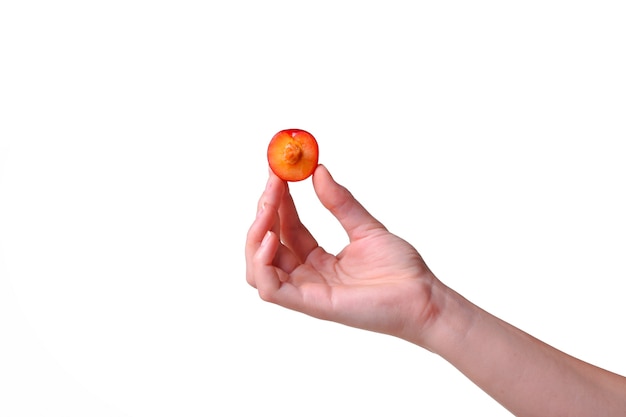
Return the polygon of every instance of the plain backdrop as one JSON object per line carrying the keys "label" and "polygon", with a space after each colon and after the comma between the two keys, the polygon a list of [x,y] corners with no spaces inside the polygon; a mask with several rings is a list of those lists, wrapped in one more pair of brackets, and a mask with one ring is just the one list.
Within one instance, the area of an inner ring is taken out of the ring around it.
{"label": "plain backdrop", "polygon": [[[436,2],[298,1],[6,1],[0,3],[0,416],[311,416],[382,415],[389,416],[510,415],[439,356],[394,338],[321,321],[262,302],[245,280],[243,244],[267,177],[266,147],[273,134],[288,127],[306,129],[318,138],[321,162],[388,228],[413,244],[442,281],[485,309],[562,350],[597,365],[626,375],[623,281],[626,277],[626,163],[626,8],[621,1],[440,1]],[[304,222],[328,251],[338,252],[347,243],[342,229],[317,201],[309,179],[291,186]]]}

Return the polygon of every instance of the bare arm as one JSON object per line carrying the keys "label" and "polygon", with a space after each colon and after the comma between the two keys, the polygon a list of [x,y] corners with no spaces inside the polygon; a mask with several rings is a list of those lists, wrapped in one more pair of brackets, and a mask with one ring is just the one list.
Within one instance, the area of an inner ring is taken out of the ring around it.
{"label": "bare arm", "polygon": [[441,313],[428,338],[427,347],[447,360],[492,397],[517,416],[626,416],[626,378],[577,359],[543,342],[477,307],[450,289],[444,289]]}
{"label": "bare arm", "polygon": [[447,360],[492,397],[517,416],[626,416],[626,378],[576,359],[546,344],[479,308],[440,282],[426,265],[417,251],[407,242],[392,234],[363,208],[346,189],[335,182],[325,167],[319,166],[313,177],[314,188],[321,202],[339,221],[347,232],[350,242],[339,254],[333,255],[324,251],[299,219],[286,183],[271,175],[266,189],[260,199],[257,216],[249,230],[246,243],[247,282],[257,289],[262,299],[323,319],[398,337],[430,350]]}

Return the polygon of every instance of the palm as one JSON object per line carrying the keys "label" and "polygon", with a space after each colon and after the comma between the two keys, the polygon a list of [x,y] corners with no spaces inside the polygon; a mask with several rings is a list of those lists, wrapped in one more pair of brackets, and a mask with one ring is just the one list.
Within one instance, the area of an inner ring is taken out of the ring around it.
{"label": "palm", "polygon": [[[293,285],[303,299],[309,300],[308,305],[316,307],[304,312],[312,315],[375,331],[400,332],[404,322],[389,323],[388,317],[399,318],[403,315],[391,315],[389,310],[407,304],[400,301],[404,298],[410,298],[412,307],[422,310],[427,309],[429,287],[432,276],[416,250],[403,240],[382,229],[370,236],[351,242],[336,256],[328,253],[319,247],[313,250],[308,257],[306,262],[297,267],[290,273],[284,285]],[[416,305],[421,300],[423,306]]]}

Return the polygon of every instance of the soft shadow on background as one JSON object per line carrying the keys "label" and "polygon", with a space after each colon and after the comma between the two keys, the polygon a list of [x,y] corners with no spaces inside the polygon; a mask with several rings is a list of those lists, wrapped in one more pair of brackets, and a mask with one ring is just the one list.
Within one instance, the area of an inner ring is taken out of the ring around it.
{"label": "soft shadow on background", "polygon": [[[625,375],[622,282],[626,276],[625,180],[626,10],[621,2],[532,1],[516,5],[492,1],[456,2],[151,2],[134,0],[102,2],[2,2],[0,12],[0,414],[8,416],[56,415],[71,416],[236,416],[271,412],[274,416],[415,415],[509,415],[502,408],[440,358],[400,340],[320,321],[264,303],[245,282],[243,243],[267,177],[266,146],[275,131],[294,127],[308,130],[318,138],[321,163],[391,230],[415,245],[440,279],[480,306],[562,350]],[[291,186],[303,219],[326,250],[338,252],[347,241],[335,220],[321,208],[308,180]]]}

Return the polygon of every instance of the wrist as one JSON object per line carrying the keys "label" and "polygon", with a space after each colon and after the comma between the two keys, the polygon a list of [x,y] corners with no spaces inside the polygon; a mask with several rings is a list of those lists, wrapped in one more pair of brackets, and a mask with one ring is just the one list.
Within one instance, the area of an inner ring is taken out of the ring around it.
{"label": "wrist", "polygon": [[435,278],[431,290],[431,312],[428,320],[421,325],[421,331],[410,334],[405,339],[441,356],[446,356],[453,350],[461,349],[468,333],[479,315],[479,308]]}

